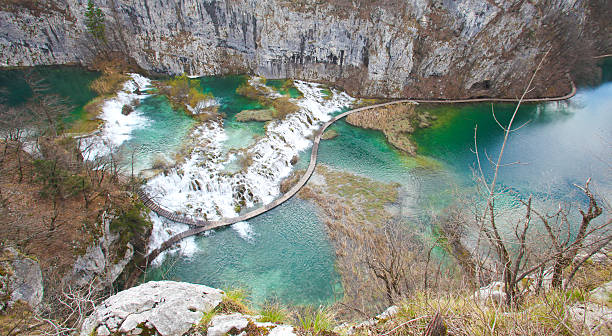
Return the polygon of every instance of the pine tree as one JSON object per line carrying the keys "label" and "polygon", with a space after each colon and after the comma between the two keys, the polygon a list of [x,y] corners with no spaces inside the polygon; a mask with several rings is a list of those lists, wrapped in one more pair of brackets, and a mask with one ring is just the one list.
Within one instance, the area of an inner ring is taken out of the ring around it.
{"label": "pine tree", "polygon": [[89,32],[92,34],[95,39],[102,41],[106,41],[105,32],[104,15],[99,7],[96,6],[93,2],[93,0],[89,0],[87,10],[85,14],[86,18],[85,24]]}

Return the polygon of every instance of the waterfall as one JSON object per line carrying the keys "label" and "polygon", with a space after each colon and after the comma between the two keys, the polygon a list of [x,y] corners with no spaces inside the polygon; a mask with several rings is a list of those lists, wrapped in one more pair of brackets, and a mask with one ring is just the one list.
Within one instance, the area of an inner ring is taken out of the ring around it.
{"label": "waterfall", "polygon": [[[193,148],[184,162],[178,166],[149,180],[145,188],[151,197],[162,206],[181,213],[211,220],[238,216],[240,209],[262,206],[271,202],[280,195],[280,183],[293,169],[291,162],[292,158],[311,146],[312,142],[309,138],[325,122],[331,119],[332,115],[353,102],[353,98],[344,93],[334,91],[331,99],[321,94],[321,85],[296,80],[295,85],[303,94],[303,98],[293,100],[300,108],[298,112],[288,115],[283,119],[270,122],[266,127],[265,135],[239,154],[250,159],[247,166],[235,173],[228,173],[228,166],[236,154],[228,152],[222,144],[228,139],[221,121],[217,120],[207,122],[195,128],[190,137]],[[175,225],[159,218],[153,218],[154,226],[162,227],[164,232],[178,233],[188,228],[181,224]],[[232,227],[243,238],[247,240],[254,238],[254,229],[246,223],[237,223]],[[163,240],[154,238],[148,249],[155,249]],[[194,250],[185,246],[194,242],[181,242],[180,250]]]}

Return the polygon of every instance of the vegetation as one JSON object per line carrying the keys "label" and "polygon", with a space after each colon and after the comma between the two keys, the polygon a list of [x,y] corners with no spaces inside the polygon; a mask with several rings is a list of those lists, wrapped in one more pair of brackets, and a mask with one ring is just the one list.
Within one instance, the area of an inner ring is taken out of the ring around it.
{"label": "vegetation", "polygon": [[40,192],[41,197],[50,198],[68,198],[87,191],[90,187],[90,185],[86,178],[81,175],[72,173],[59,167],[58,166],[58,160],[51,160],[39,159],[33,161],[34,172],[35,176],[34,180],[42,185],[42,188]]}
{"label": "vegetation", "polygon": [[316,309],[309,307],[303,309],[297,313],[298,325],[301,329],[312,335],[321,335],[332,330],[335,325],[335,313],[331,309],[321,306]]}
{"label": "vegetation", "polygon": [[103,76],[100,77],[93,81],[91,85],[90,84],[91,89],[100,95],[104,96],[113,95],[121,89],[123,84],[130,78],[122,73],[118,72],[111,68],[103,69]]}
{"label": "vegetation", "polygon": [[198,103],[202,101],[215,99],[211,92],[203,93],[198,79],[191,79],[185,75],[181,75],[165,82],[164,84],[160,84],[159,89],[161,94],[165,95],[170,101],[174,108],[181,109],[188,113],[197,107]]}
{"label": "vegetation", "polygon": [[270,97],[264,86],[257,86],[252,85],[248,82],[244,82],[236,89],[236,93],[256,101],[265,108],[267,108],[264,113],[271,113],[271,118],[276,119],[282,119],[289,114],[299,111],[299,106],[295,104],[290,96],[276,97]]}
{"label": "vegetation", "polygon": [[260,322],[286,323],[290,320],[290,314],[288,310],[280,305],[278,302],[274,302],[268,301],[262,307],[259,311],[259,315],[262,316],[257,320]]}
{"label": "vegetation", "polygon": [[106,41],[104,19],[104,15],[99,7],[94,4],[93,0],[88,0],[88,6],[86,12],[85,11],[86,20],[85,24],[89,33],[98,41]]}

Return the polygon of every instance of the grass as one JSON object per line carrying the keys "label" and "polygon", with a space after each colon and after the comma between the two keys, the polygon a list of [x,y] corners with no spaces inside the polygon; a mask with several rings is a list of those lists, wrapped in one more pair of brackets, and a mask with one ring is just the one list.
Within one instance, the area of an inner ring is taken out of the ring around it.
{"label": "grass", "polygon": [[261,322],[285,323],[289,321],[290,313],[284,308],[276,302],[266,302],[259,312],[260,317],[257,321]]}
{"label": "grass", "polygon": [[247,82],[240,85],[236,90],[237,94],[244,96],[250,99],[255,100],[264,107],[272,109],[272,117],[275,119],[282,119],[289,114],[299,111],[300,107],[292,101],[291,95],[289,94],[282,97],[274,98],[270,98],[266,96],[267,92],[263,92],[266,90],[261,90],[251,85]]}
{"label": "grass", "polygon": [[246,290],[238,288],[234,288],[223,291],[225,292],[222,301],[217,308],[219,312],[228,313],[237,312],[245,314],[249,314],[251,309],[248,308],[249,303],[247,299],[248,294],[247,294]]}
{"label": "grass", "polygon": [[315,335],[320,334],[327,331],[331,331],[335,324],[335,313],[330,309],[326,307],[321,306],[316,309],[310,308],[306,308],[298,313],[298,326],[304,330],[309,332]]}
{"label": "grass", "polygon": [[100,96],[95,98],[86,104],[83,108],[84,114],[79,120],[75,121],[67,131],[67,133],[78,134],[88,134],[94,132],[104,121],[98,118],[98,117],[102,111],[102,109],[104,102],[107,98],[106,96]]}
{"label": "grass", "polygon": [[95,80],[90,84],[90,88],[94,91],[100,95],[110,95],[115,93],[121,89],[124,82],[130,78],[128,76],[121,73],[115,72],[107,72],[100,77]]}

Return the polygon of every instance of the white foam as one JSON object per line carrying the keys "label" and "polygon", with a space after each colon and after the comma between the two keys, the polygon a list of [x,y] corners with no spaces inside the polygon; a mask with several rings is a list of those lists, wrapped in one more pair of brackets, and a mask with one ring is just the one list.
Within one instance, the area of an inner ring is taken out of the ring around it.
{"label": "white foam", "polygon": [[[238,208],[266,205],[274,200],[280,193],[280,183],[293,169],[291,162],[292,158],[311,146],[313,142],[307,138],[324,123],[332,118],[332,114],[351,104],[354,98],[334,90],[332,99],[325,99],[318,84],[296,81],[295,85],[304,94],[303,98],[294,100],[300,108],[298,112],[288,115],[282,120],[274,121],[268,124],[265,135],[247,149],[247,153],[253,160],[246,170],[233,174],[227,173],[233,154],[229,153],[224,143],[228,138],[221,121],[211,121],[197,127],[191,134],[193,148],[189,156],[181,166],[172,169],[166,174],[161,174],[149,180],[146,186],[147,191],[161,205],[171,210],[209,220],[236,217]],[[231,227],[244,239],[253,239],[253,231],[248,223],[237,223]]]}
{"label": "white foam", "polygon": [[[150,213],[150,218],[153,224],[153,227],[150,238],[148,248],[148,253],[161,246],[161,244],[173,236],[189,229],[189,226],[185,224],[176,223],[160,216],[153,212]],[[189,257],[196,253],[198,250],[194,236],[182,240],[171,248],[160,254],[160,256],[153,261],[152,265],[159,266],[167,253],[177,253],[181,255]]]}
{"label": "white foam", "polygon": [[97,116],[105,122],[100,132],[90,137],[81,139],[81,148],[84,154],[86,160],[91,160],[103,156],[108,155],[123,143],[131,138],[131,133],[136,129],[145,127],[150,121],[137,109],[125,116],[122,112],[123,107],[135,100],[140,101],[150,95],[140,92],[151,88],[151,81],[147,78],[137,74],[129,74],[131,79],[125,82],[122,89],[112,98],[105,101],[103,105],[101,114]]}
{"label": "white foam", "polygon": [[236,231],[241,238],[247,241],[251,241],[254,240],[254,234],[252,226],[246,222],[238,222],[232,225],[231,224],[232,229]]}

